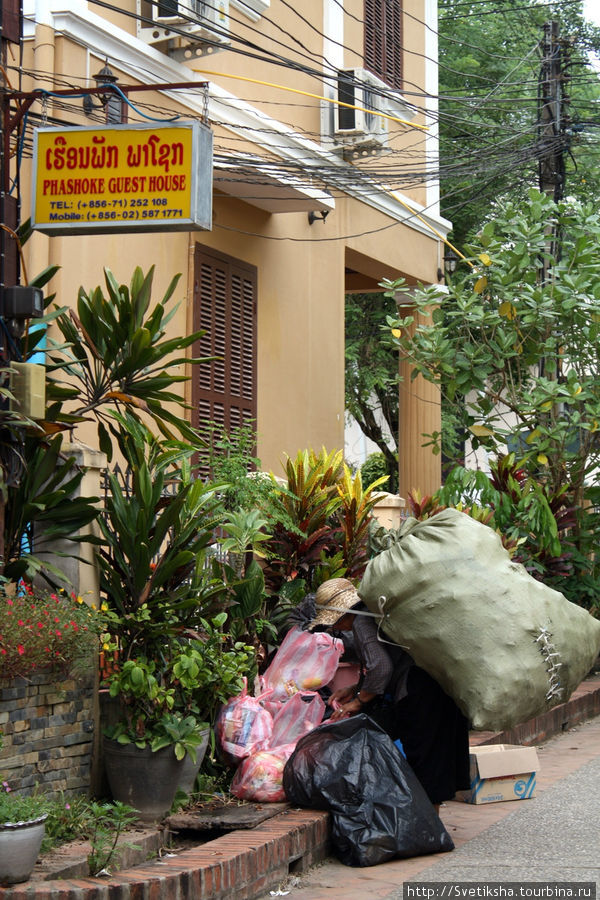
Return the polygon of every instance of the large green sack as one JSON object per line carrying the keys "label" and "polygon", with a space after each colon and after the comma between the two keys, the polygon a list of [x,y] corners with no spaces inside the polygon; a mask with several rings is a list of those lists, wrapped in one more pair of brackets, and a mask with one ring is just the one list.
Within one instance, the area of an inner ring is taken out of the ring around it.
{"label": "large green sack", "polygon": [[600,650],[600,622],[557,592],[531,577],[522,565],[513,563],[495,531],[454,509],[447,509],[425,521],[408,520],[397,543],[370,560],[358,593],[372,612],[383,612],[381,626],[387,636],[407,649],[417,664],[426,670],[456,702],[476,730],[500,730],[524,722],[567,700],[574,689],[589,672]]}

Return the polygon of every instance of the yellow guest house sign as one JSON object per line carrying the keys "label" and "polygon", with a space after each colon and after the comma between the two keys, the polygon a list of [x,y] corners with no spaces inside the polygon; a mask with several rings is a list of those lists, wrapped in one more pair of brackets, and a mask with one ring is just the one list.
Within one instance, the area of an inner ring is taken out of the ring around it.
{"label": "yellow guest house sign", "polygon": [[70,234],[211,229],[212,213],[212,132],[197,121],[163,125],[122,125],[93,128],[39,128],[34,131],[34,186],[32,202],[32,227],[47,234]]}

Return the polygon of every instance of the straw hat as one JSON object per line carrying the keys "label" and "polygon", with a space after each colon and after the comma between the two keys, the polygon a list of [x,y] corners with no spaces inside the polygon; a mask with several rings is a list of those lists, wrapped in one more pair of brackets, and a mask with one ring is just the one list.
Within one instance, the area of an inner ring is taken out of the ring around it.
{"label": "straw hat", "polygon": [[310,624],[310,630],[319,625],[328,626],[335,624],[342,616],[361,602],[360,598],[354,586],[347,578],[334,578],[323,583],[317,590],[315,597],[315,603],[317,610],[317,614]]}

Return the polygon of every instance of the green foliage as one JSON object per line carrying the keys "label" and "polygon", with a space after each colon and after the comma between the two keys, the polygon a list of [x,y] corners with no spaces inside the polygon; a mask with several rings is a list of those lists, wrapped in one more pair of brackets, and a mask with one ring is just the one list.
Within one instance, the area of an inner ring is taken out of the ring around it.
{"label": "green foliage", "polygon": [[0,786],[0,824],[24,822],[35,820],[47,814],[47,802],[43,796],[38,794],[24,796],[13,792],[8,782],[3,781]]}
{"label": "green foliage", "polygon": [[88,862],[90,875],[96,876],[118,857],[119,850],[126,848],[138,849],[134,844],[118,842],[124,831],[138,820],[136,811],[122,802],[100,803],[89,800],[81,794],[66,798],[63,793],[57,798],[50,799],[36,788],[33,794],[26,796],[13,793],[7,782],[3,782],[0,791],[0,823],[30,821],[45,815],[45,832],[41,847],[41,854],[46,853],[58,846],[76,840],[88,840],[91,846]]}
{"label": "green foliage", "polygon": [[378,479],[388,476],[388,482],[382,483],[383,489],[394,494],[393,486],[388,475],[386,460],[383,454],[379,452],[375,452],[370,454],[362,465],[360,469],[361,476],[363,483],[369,484]]}
{"label": "green foliage", "polygon": [[124,831],[136,822],[138,817],[136,811],[127,805],[119,801],[112,803],[105,803],[91,802],[89,809],[89,829],[88,838],[92,847],[87,859],[90,875],[96,876],[102,873],[108,874],[108,867],[113,860],[117,859],[119,850],[124,848],[139,849],[136,845],[129,843],[118,845],[119,839]]}
{"label": "green foliage", "polygon": [[62,791],[59,797],[47,800],[47,818],[45,824],[45,833],[41,848],[41,853],[46,853],[54,847],[76,840],[80,840],[88,831],[90,801],[82,794],[67,797]]}
{"label": "green foliage", "polygon": [[538,163],[541,147],[536,125],[539,112],[540,45],[544,23],[554,20],[560,25],[560,52],[564,64],[565,92],[570,98],[562,105],[568,127],[561,137],[565,141],[566,193],[586,199],[599,195],[600,183],[595,156],[596,131],[588,112],[599,100],[598,78],[588,65],[587,50],[600,47],[600,29],[585,23],[580,2],[557,0],[551,4],[506,0],[499,4],[496,0],[439,0],[441,209],[443,215],[452,221],[454,241],[460,248],[496,211],[498,201],[526,202],[528,189],[538,184]]}
{"label": "green foliage", "polygon": [[257,509],[242,509],[236,512],[229,513],[227,520],[223,522],[222,527],[226,536],[220,543],[222,551],[242,558],[249,552],[255,556],[263,557],[265,553],[261,548],[262,543],[269,540],[272,536],[263,530],[268,527],[268,519],[264,517],[261,511]]}
{"label": "green foliage", "polygon": [[272,528],[273,537],[265,546],[269,557],[266,569],[267,583],[275,591],[286,581],[301,577],[309,586],[322,552],[332,550],[336,543],[336,525],[332,518],[340,503],[337,485],[343,471],[343,455],[341,451],[329,453],[323,448],[318,455],[313,451],[300,451],[294,459],[288,457],[285,466],[287,489],[279,494],[279,505],[294,528],[286,527],[283,516]]}
{"label": "green foliage", "polygon": [[[390,491],[394,492],[397,488],[398,470],[397,456],[399,371],[398,366],[398,355],[392,344],[381,340],[381,328],[385,325],[387,316],[396,316],[398,312],[395,298],[388,293],[346,294],[345,315],[345,404],[347,412],[355,419],[363,433],[378,446],[385,461],[385,470],[376,476],[387,474],[390,478]],[[368,483],[374,479],[363,477],[364,482]]]}
{"label": "green foliage", "polygon": [[280,502],[295,527],[291,531],[279,522],[274,525],[272,539],[264,545],[269,556],[265,569],[267,582],[274,591],[280,590],[283,583],[299,579],[310,589],[315,589],[325,578],[342,576],[359,578],[367,562],[366,552],[368,525],[377,496],[376,488],[385,482],[385,477],[364,488],[360,472],[353,476],[349,468],[344,464],[341,451],[329,453],[323,448],[318,455],[313,450],[299,452],[295,460],[288,458],[286,463],[287,487],[281,493]]}
{"label": "green foliage", "polygon": [[258,508],[263,510],[269,506],[272,488],[270,478],[260,473],[260,461],[255,455],[255,422],[246,420],[241,426],[233,427],[228,431],[220,423],[210,422],[204,423],[202,432],[206,445],[199,453],[200,462],[208,470],[211,480],[219,486],[223,505],[227,511],[249,510]]}
{"label": "green foliage", "polygon": [[[203,600],[208,602],[219,586],[212,583],[204,564],[206,553],[222,513],[214,487],[193,478],[189,460],[194,448],[173,442],[158,441],[138,423],[124,418],[120,422],[122,429],[120,442],[130,469],[131,484],[123,484],[114,472],[109,477],[109,491],[100,523],[103,545],[98,552],[101,590],[107,598],[112,619],[107,630],[119,636],[121,651],[125,653],[149,652],[153,642],[159,646],[186,627],[192,627]],[[164,495],[168,480],[173,491]]]}
{"label": "green foliage", "polygon": [[[196,450],[203,441],[174,407],[183,407],[181,396],[173,389],[189,377],[177,373],[177,367],[201,361],[185,357],[185,351],[201,334],[167,338],[166,328],[176,309],[167,309],[179,277],[174,278],[162,298],[152,306],[153,267],[146,275],[136,267],[129,286],[118,284],[110,271],[105,270],[106,293],[99,287],[89,293],[80,288],[76,312],[55,306],[53,294],[46,301],[46,315],[19,341],[18,353],[29,360],[46,339],[47,400],[46,421],[31,427],[26,435],[22,427],[35,424],[7,412],[2,418],[4,430],[3,473],[0,489],[6,496],[5,547],[6,573],[13,581],[40,573],[51,583],[58,583],[60,572],[39,556],[46,542],[53,541],[52,552],[57,556],[56,543],[61,540],[95,542],[92,534],[77,534],[96,518],[95,499],[75,497],[82,476],[70,456],[61,449],[61,436],[45,437],[93,418],[97,420],[99,445],[111,460],[114,442],[120,440],[122,421],[149,417],[167,439],[179,434]],[[49,267],[31,282],[41,288],[53,277],[58,267]],[[48,335],[48,326],[53,323],[65,339],[60,343]],[[7,395],[6,383],[1,383],[0,394]]]}
{"label": "green foliage", "polygon": [[[167,308],[180,276],[173,278],[163,297],[151,308],[154,267],[145,275],[139,267],[134,270],[130,285],[119,285],[112,273],[105,269],[105,293],[100,286],[89,292],[80,287],[76,312],[63,310],[56,315],[55,322],[64,339],[62,345],[49,337],[47,370],[49,374],[47,419],[69,427],[82,422],[92,414],[97,419],[99,446],[111,460],[113,451],[113,440],[119,436],[113,415],[115,409],[140,420],[143,414],[149,415],[165,438],[172,439],[178,434],[195,446],[202,443],[197,433],[173,407],[182,405],[181,396],[172,389],[190,376],[176,374],[172,369],[201,361],[187,357],[183,352],[201,337],[201,332],[167,338],[166,329],[176,310]],[[72,409],[67,413],[65,403],[70,400]]]}
{"label": "green foliage", "polygon": [[338,491],[341,503],[336,515],[342,535],[341,553],[345,564],[345,578],[359,578],[363,573],[368,561],[367,547],[368,529],[373,507],[377,501],[379,492],[375,490],[387,481],[387,476],[380,477],[364,489],[360,471],[354,477],[345,465],[338,484]]}
{"label": "green foliage", "polygon": [[123,744],[133,743],[142,748],[149,746],[154,751],[171,744],[178,759],[188,752],[195,758],[195,749],[201,742],[201,730],[213,722],[219,707],[226,699],[242,690],[242,677],[252,675],[255,666],[254,649],[240,642],[228,643],[227,636],[222,630],[227,618],[223,611],[211,620],[199,619],[197,637],[166,642],[158,656],[158,645],[154,643],[155,654],[153,658],[140,654],[124,661],[105,679],[110,695],[119,698],[121,713],[118,723],[105,729],[105,735]]}
{"label": "green foliage", "polygon": [[[388,327],[395,329],[393,340],[418,373],[439,385],[443,396],[475,447],[481,445],[494,454],[504,453],[507,441],[521,440],[523,463],[532,473],[541,468],[554,493],[566,482],[580,503],[586,477],[596,470],[600,446],[596,433],[600,426],[600,375],[597,352],[600,323],[600,292],[597,285],[600,268],[600,221],[595,208],[573,202],[556,204],[544,195],[532,190],[529,204],[507,205],[500,216],[486,225],[471,252],[474,270],[465,269],[453,278],[448,295],[435,288],[417,290],[412,299],[425,321],[410,329],[414,316],[388,320]],[[548,245],[548,226],[556,224],[561,242]],[[390,292],[398,287],[389,283]]]}
{"label": "green foliage", "polygon": [[93,522],[98,517],[97,497],[77,496],[85,472],[78,467],[73,456],[63,449],[62,434],[44,440],[31,436],[25,437],[19,449],[16,445],[12,450],[22,463],[18,476],[7,486],[4,528],[5,556],[4,575],[15,582],[24,577],[31,579],[39,572],[51,583],[61,580],[61,573],[47,561],[39,557],[50,544],[54,555],[62,555],[55,548],[55,543],[65,540],[77,543],[84,541],[92,543],[96,540],[92,535],[81,536],[78,531]]}
{"label": "green foliage", "polygon": [[35,422],[16,410],[11,409],[11,402],[15,399],[11,389],[11,377],[14,371],[11,366],[4,364],[0,374],[0,497],[5,503],[7,496],[7,483],[14,483],[14,460],[17,455],[16,450],[21,440],[21,436],[25,429],[40,430]]}

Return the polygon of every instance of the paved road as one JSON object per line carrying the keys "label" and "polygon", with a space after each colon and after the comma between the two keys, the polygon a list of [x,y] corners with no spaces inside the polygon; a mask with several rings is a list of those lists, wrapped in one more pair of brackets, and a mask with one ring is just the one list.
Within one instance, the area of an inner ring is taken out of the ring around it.
{"label": "paved road", "polygon": [[[596,718],[550,740],[538,748],[540,767],[537,796],[530,800],[476,806],[455,802],[442,806],[442,818],[456,845],[454,852],[435,856],[395,861],[378,866],[356,870],[332,858],[299,877],[292,876],[278,888],[291,900],[398,900],[408,895],[408,882],[413,888],[427,882],[476,882],[480,897],[485,897],[485,882],[499,882],[507,887],[506,882],[563,882],[592,883],[600,889],[600,719]],[[269,900],[276,894],[269,892],[260,900]],[[593,894],[586,893],[581,900],[593,900]]]}

